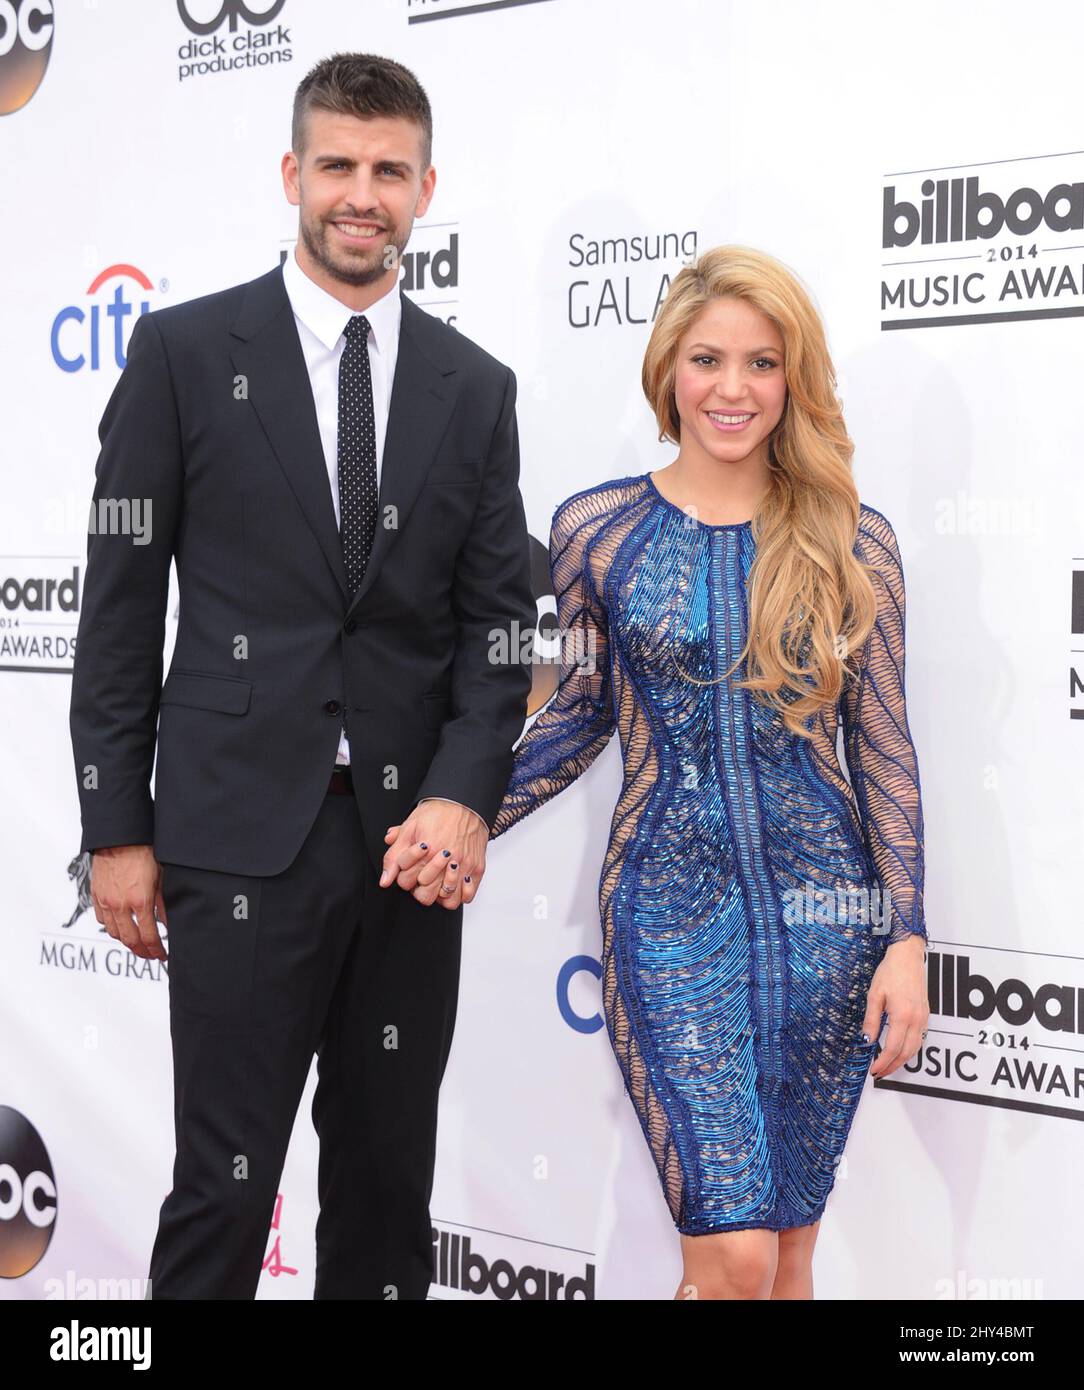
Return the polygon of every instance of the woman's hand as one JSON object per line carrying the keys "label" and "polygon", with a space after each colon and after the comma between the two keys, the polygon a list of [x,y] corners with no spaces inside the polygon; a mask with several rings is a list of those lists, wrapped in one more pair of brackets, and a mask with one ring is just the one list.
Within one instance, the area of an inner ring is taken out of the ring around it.
{"label": "woman's hand", "polygon": [[384,837],[389,846],[384,855],[380,886],[389,887],[396,882],[424,905],[431,906],[435,902],[450,911],[472,901],[484,875],[489,828],[479,814],[457,802],[442,798],[428,798],[417,804],[403,823],[390,826]]}
{"label": "woman's hand", "polygon": [[913,1058],[922,1046],[929,1017],[928,996],[924,958],[926,942],[920,934],[914,933],[889,945],[873,977],[868,995],[863,1031],[873,1042],[880,1032],[883,1013],[887,1011],[889,1018],[888,1031],[880,1054],[872,1064],[869,1074],[877,1078],[887,1076]]}

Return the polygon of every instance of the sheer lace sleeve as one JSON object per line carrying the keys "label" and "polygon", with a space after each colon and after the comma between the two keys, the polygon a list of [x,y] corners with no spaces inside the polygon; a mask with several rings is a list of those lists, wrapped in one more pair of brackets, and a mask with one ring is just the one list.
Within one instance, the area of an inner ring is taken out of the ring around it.
{"label": "sheer lace sleeve", "polygon": [[570,785],[587,770],[610,739],[616,727],[610,675],[607,618],[587,561],[588,547],[608,516],[604,493],[589,492],[573,496],[559,506],[552,519],[549,549],[551,574],[557,607],[560,671],[558,690],[517,743],[511,779],[490,833],[491,841]]}
{"label": "sheer lace sleeve", "polygon": [[918,761],[907,721],[905,694],[905,588],[901,558],[893,528],[885,517],[863,506],[856,553],[877,571],[872,577],[877,597],[877,620],[864,648],[859,679],[847,683],[842,700],[842,721],[846,759],[862,822],[864,836],[883,894],[890,896],[889,939],[890,944],[916,932],[927,940],[923,905],[924,871],[923,819]]}

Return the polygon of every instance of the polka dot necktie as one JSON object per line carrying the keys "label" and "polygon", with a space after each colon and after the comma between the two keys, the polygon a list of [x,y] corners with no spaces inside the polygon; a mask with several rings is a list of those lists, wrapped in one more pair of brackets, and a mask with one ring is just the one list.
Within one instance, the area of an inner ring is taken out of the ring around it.
{"label": "polka dot necktie", "polygon": [[370,554],[376,527],[378,494],[376,464],[376,441],[371,373],[367,341],[370,325],[365,315],[354,315],[343,330],[346,341],[339,368],[338,423],[338,483],[340,507],[340,531],[349,592],[352,597],[360,586]]}

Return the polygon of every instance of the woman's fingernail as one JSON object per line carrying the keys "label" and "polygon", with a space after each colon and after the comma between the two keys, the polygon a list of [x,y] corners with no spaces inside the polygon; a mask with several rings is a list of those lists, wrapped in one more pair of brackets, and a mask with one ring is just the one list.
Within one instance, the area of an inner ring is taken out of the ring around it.
{"label": "woman's fingernail", "polygon": [[867,1044],[869,1043],[870,1039],[867,1033],[863,1032],[862,1035],[862,1041]]}
{"label": "woman's fingernail", "polygon": [[442,850],[442,854],[446,857],[450,856],[450,851],[446,849]]}
{"label": "woman's fingernail", "polygon": [[420,848],[424,850],[428,850],[428,846],[426,842],[420,842]]}
{"label": "woman's fingernail", "polygon": [[471,876],[469,875],[465,875],[464,880],[464,882],[468,883],[471,882]]}
{"label": "woman's fingernail", "polygon": [[456,862],[452,862],[449,866],[451,868],[455,870],[458,866]]}

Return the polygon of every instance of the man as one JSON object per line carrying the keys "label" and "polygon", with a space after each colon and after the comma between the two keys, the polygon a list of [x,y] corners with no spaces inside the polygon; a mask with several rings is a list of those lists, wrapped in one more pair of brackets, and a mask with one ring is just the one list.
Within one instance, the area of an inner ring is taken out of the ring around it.
{"label": "man", "polygon": [[[398,259],[434,192],[429,101],[409,70],[373,55],[335,55],[309,72],[295,94],[292,145],[281,166],[287,198],[300,209],[296,256],[252,282],[141,317],[132,331],[127,365],[103,415],[95,499],[141,497],[151,504],[151,542],[91,534],[73,677],[71,728],[96,916],[109,932],[146,959],[165,956],[154,917],[168,926],[177,1157],[150,1263],[152,1298],[253,1298],[291,1129],[315,1050],[320,1074],[312,1115],[320,1138],[316,1298],[426,1298],[432,1269],[430,1217],[438,1096],[455,1022],[462,912],[484,873],[486,845],[526,716],[530,671],[491,654],[535,619],[519,473],[514,373],[401,294]],[[164,618],[172,557],[181,583],[179,622],[171,670],[161,685]],[[155,799],[148,792],[157,736]]]}

